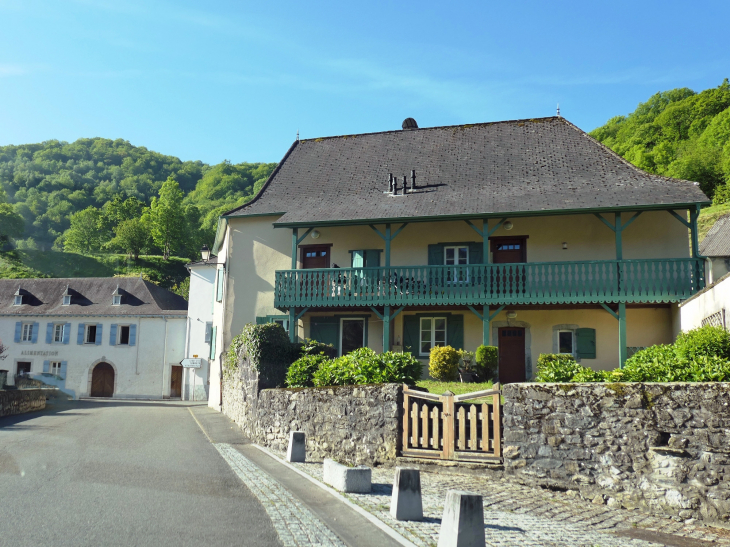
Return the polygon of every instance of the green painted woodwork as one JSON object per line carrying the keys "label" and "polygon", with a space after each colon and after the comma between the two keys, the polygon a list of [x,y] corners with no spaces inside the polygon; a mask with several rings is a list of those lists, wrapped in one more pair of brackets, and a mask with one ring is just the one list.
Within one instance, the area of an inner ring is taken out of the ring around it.
{"label": "green painted woodwork", "polygon": [[505,305],[499,306],[494,312],[490,314],[490,309],[488,305],[483,305],[483,309],[482,313],[478,312],[472,305],[466,305],[483,323],[483,345],[490,345],[490,340],[491,334],[490,327],[490,323],[505,307]]}
{"label": "green painted woodwork", "polygon": [[297,332],[296,324],[297,320],[296,319],[296,311],[293,307],[289,309],[289,336],[292,343],[296,342],[296,330]]}
{"label": "green painted woodwork", "polygon": [[622,301],[618,306],[619,339],[619,367],[623,369],[627,358],[627,334],[626,327],[627,329],[626,320],[626,304]]}
{"label": "green painted woodwork", "polygon": [[297,268],[297,263],[298,233],[298,229],[293,227],[292,232],[292,246],[291,261],[293,270]]}
{"label": "green painted woodwork", "polygon": [[697,259],[699,256],[698,225],[696,224],[698,223],[699,209],[690,210],[690,222],[691,238],[692,256]]}
{"label": "green painted woodwork", "polygon": [[310,333],[309,338],[326,344],[330,344],[339,349],[339,338],[340,318],[334,317],[321,317],[317,316],[310,318]]}
{"label": "green painted woodwork", "polygon": [[473,264],[462,266],[400,266],[396,267],[289,270],[277,271],[275,275],[274,300],[276,308],[306,307],[436,305],[489,305],[536,304],[677,302],[688,298],[704,287],[702,258],[545,262],[506,264]]}
{"label": "green painted woodwork", "polygon": [[622,233],[623,229],[621,226],[621,212],[615,214],[615,230],[614,228],[615,235],[616,257],[617,260],[622,260]]}
{"label": "green painted woodwork", "polygon": [[385,266],[388,267],[390,266],[390,255],[391,243],[394,238],[406,227],[408,223],[404,222],[393,234],[391,231],[391,224],[386,222],[386,229],[384,234],[377,229],[374,225],[370,224],[371,229],[375,231],[385,242]]}
{"label": "green painted woodwork", "polygon": [[412,315],[407,315],[403,317],[403,347],[405,352],[409,352],[416,358],[420,357],[419,353],[420,341],[420,317]]}
{"label": "green painted woodwork", "polygon": [[576,342],[577,356],[582,359],[596,359],[596,330],[592,328],[578,328],[576,331]]}

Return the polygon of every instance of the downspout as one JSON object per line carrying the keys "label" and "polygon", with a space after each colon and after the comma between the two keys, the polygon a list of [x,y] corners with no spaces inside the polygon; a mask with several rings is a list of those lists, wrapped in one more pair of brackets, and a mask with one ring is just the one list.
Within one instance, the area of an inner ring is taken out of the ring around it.
{"label": "downspout", "polygon": [[141,317],[138,317],[137,332],[137,340],[135,340],[136,344],[136,352],[135,371],[135,375],[139,375],[138,365],[139,363],[139,351],[140,341],[139,339],[141,335]]}
{"label": "downspout", "polygon": [[162,397],[164,400],[165,384],[165,373],[167,360],[168,338],[168,326],[167,317],[164,318],[165,326],[165,341],[163,355],[162,380]]}

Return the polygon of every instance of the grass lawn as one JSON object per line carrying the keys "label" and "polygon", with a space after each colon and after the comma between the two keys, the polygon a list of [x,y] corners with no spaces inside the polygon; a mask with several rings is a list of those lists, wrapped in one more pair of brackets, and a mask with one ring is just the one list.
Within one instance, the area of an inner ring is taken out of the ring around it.
{"label": "grass lawn", "polygon": [[716,205],[702,209],[698,221],[698,230],[699,240],[702,241],[709,230],[716,221],[722,216],[730,213],[730,203]]}
{"label": "grass lawn", "polygon": [[456,395],[492,389],[493,385],[491,381],[480,383],[445,382],[443,382],[432,380],[420,380],[415,384],[419,387],[427,389],[429,392],[441,395],[447,391],[450,391]]}

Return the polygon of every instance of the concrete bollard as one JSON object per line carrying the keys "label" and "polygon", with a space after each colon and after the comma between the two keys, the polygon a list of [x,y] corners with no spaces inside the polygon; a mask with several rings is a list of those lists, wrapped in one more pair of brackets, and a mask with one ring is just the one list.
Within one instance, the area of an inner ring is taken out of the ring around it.
{"label": "concrete bollard", "polygon": [[438,547],[485,547],[485,538],[483,500],[481,495],[457,490],[449,490],[447,493],[439,536]]}
{"label": "concrete bollard", "polygon": [[396,467],[390,509],[390,513],[396,520],[407,521],[419,521],[423,519],[422,500],[420,478],[420,470],[413,468],[404,468]]}
{"label": "concrete bollard", "polygon": [[339,491],[347,493],[371,493],[371,469],[365,466],[352,467],[348,467],[330,459],[325,459],[323,469],[323,481]]}
{"label": "concrete bollard", "polygon": [[300,431],[291,431],[290,434],[288,449],[286,458],[288,462],[305,462],[306,445],[305,440],[305,433]]}

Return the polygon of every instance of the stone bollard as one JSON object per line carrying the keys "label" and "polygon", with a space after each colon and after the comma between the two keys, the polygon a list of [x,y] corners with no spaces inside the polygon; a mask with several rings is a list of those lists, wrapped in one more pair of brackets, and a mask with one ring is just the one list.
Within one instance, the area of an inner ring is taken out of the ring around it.
{"label": "stone bollard", "polygon": [[419,521],[423,519],[422,500],[420,478],[420,473],[418,469],[412,468],[404,468],[396,467],[390,510],[390,514],[397,520],[408,521]]}
{"label": "stone bollard", "polygon": [[325,459],[323,467],[323,481],[339,491],[347,493],[371,493],[371,469],[365,466],[348,467],[330,459]]}
{"label": "stone bollard", "polygon": [[289,462],[305,462],[305,456],[306,449],[305,442],[305,433],[300,431],[291,431],[289,441],[286,460]]}
{"label": "stone bollard", "polygon": [[438,547],[485,547],[483,500],[481,495],[457,490],[449,490],[447,493],[439,536]]}

